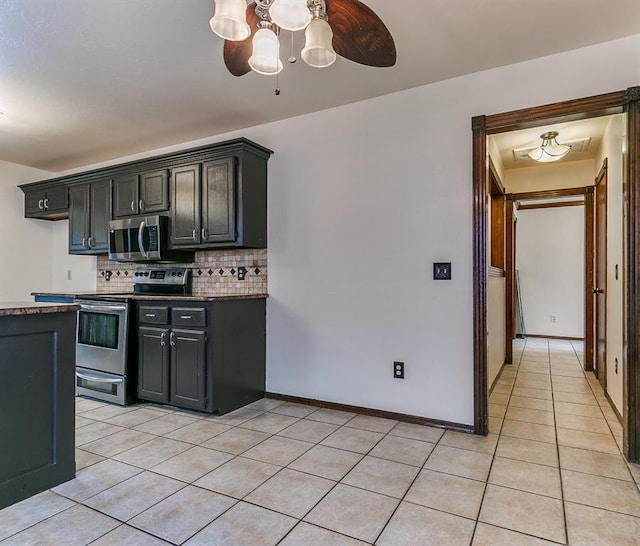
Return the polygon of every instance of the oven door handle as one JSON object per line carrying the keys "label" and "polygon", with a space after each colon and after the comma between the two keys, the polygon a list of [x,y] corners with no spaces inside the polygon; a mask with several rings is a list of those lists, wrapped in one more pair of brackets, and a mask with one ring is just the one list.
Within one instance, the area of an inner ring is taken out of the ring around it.
{"label": "oven door handle", "polygon": [[146,223],[145,221],[141,221],[139,226],[138,235],[138,242],[140,251],[143,257],[147,258],[149,257],[148,252],[144,247],[143,240],[143,234],[144,230],[146,227]]}
{"label": "oven door handle", "polygon": [[114,314],[126,311],[126,306],[105,306],[89,304],[80,304],[80,309],[84,311],[95,312],[101,312]]}
{"label": "oven door handle", "polygon": [[86,375],[76,370],[75,375],[79,378],[91,381],[100,383],[104,383],[115,384],[124,382],[122,378],[114,378],[116,379],[97,377]]}

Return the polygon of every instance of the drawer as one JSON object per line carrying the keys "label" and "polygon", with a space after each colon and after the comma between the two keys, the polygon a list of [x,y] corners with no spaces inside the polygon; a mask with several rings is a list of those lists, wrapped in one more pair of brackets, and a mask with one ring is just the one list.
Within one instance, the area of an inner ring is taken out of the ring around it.
{"label": "drawer", "polygon": [[171,309],[172,325],[177,326],[185,326],[202,327],[206,326],[206,308],[180,307],[174,307]]}
{"label": "drawer", "polygon": [[169,313],[168,312],[168,307],[143,306],[139,306],[138,311],[138,323],[155,324],[160,324],[164,325],[168,324]]}

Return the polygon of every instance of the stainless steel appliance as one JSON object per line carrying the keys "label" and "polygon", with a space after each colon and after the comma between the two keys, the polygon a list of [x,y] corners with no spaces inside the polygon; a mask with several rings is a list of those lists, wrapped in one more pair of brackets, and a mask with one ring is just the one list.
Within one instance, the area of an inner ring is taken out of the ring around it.
{"label": "stainless steel appliance", "polygon": [[110,260],[131,262],[154,261],[166,261],[187,262],[193,260],[193,252],[181,250],[169,250],[168,245],[169,240],[168,233],[168,218],[164,216],[154,215],[115,220],[109,221],[109,237],[108,256]]}
{"label": "stainless steel appliance", "polygon": [[107,401],[125,405],[133,402],[135,389],[135,351],[131,350],[131,342],[130,331],[132,324],[130,317],[135,295],[188,295],[191,291],[190,269],[185,267],[153,267],[136,270],[133,277],[135,292],[127,294],[99,294],[85,295],[75,300],[79,305],[76,352],[76,392]]}
{"label": "stainless steel appliance", "polygon": [[127,371],[128,346],[129,310],[130,305],[126,297],[118,298],[123,301],[110,301],[107,297],[91,296],[99,299],[77,299],[75,303],[79,304],[76,353],[76,392],[123,405],[129,402],[127,394],[129,390],[129,375]]}

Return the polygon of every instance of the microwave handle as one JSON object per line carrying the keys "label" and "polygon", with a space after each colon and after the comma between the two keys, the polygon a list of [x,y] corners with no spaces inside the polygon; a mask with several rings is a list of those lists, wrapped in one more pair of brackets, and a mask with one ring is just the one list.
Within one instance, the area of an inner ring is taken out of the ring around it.
{"label": "microwave handle", "polygon": [[143,234],[144,230],[146,227],[146,222],[142,221],[139,226],[138,235],[138,242],[140,251],[143,257],[148,258],[148,251],[144,248],[143,241]]}

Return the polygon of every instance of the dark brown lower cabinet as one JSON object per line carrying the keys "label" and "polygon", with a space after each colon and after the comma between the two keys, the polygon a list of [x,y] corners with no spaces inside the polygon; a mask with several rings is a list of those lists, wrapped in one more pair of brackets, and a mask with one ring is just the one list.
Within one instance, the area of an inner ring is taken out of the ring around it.
{"label": "dark brown lower cabinet", "polygon": [[166,345],[170,330],[166,329],[147,327],[139,327],[138,332],[138,397],[145,400],[165,403],[169,403],[169,352]]}
{"label": "dark brown lower cabinet", "polygon": [[75,474],[74,397],[75,347],[77,313],[75,307],[63,312],[40,312],[32,314],[0,316],[0,509],[74,478]]}
{"label": "dark brown lower cabinet", "polygon": [[141,302],[137,304],[138,354],[138,398],[195,410],[224,414],[263,397],[265,390],[265,298],[225,299],[203,302],[168,301]]}

